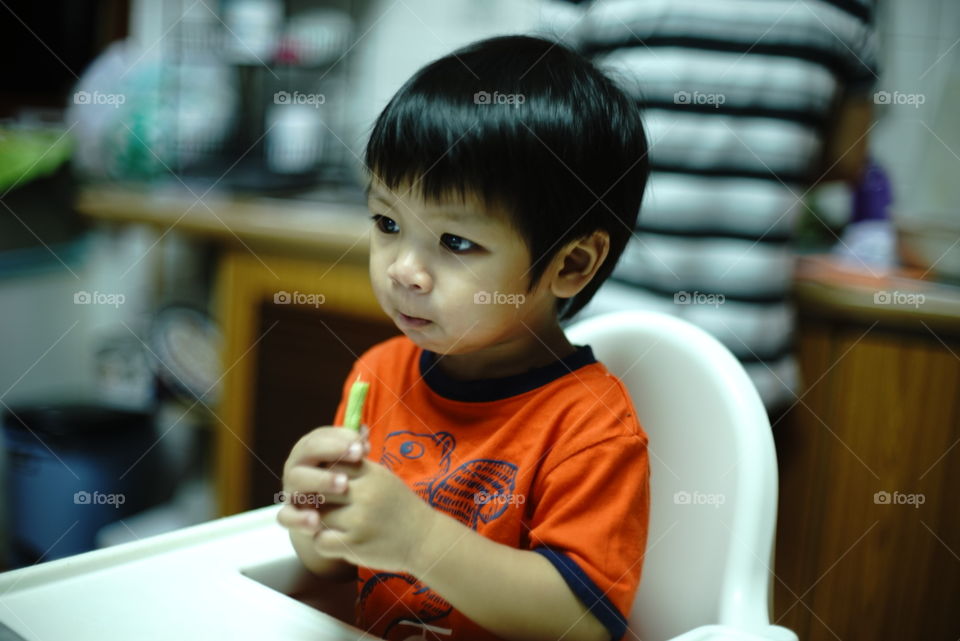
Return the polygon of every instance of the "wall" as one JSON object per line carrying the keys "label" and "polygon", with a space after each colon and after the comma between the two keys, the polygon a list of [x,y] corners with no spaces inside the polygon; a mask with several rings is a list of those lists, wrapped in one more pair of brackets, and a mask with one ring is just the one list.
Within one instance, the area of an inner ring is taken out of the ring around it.
{"label": "wall", "polygon": [[876,105],[880,122],[871,134],[872,151],[891,172],[895,193],[896,215],[911,218],[947,218],[957,221],[960,204],[960,135],[960,66],[960,4],[954,0],[897,0],[880,4],[877,26],[881,45],[881,75],[878,88],[883,91],[920,96],[923,104]]}

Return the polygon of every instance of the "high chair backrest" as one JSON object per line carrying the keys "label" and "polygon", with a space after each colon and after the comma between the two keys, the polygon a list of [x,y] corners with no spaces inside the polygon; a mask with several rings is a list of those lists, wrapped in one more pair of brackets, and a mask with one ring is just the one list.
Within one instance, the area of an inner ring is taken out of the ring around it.
{"label": "high chair backrest", "polygon": [[565,330],[572,343],[591,345],[597,358],[628,387],[642,426],[648,435],[651,470],[651,520],[641,582],[624,639],[665,640],[706,624],[725,624],[760,631],[769,625],[768,598],[777,504],[777,465],[770,424],[761,399],[740,363],[720,342],[702,330],[681,319],[659,313],[626,311],[588,318]]}

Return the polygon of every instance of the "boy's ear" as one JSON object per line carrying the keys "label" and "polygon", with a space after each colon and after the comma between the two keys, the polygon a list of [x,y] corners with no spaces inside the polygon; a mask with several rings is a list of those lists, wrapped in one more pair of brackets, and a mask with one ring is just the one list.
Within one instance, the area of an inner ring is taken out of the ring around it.
{"label": "boy's ear", "polygon": [[558,298],[571,298],[581,291],[592,279],[603,262],[609,252],[610,244],[609,234],[603,230],[596,230],[587,236],[569,243],[554,257],[554,261],[551,267],[551,292]]}

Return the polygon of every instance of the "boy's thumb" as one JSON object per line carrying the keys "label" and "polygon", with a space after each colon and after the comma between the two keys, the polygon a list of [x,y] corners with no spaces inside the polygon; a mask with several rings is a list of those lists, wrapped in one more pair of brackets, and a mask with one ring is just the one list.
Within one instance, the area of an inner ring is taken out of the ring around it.
{"label": "boy's thumb", "polygon": [[350,552],[350,548],[346,541],[346,533],[338,530],[330,529],[325,529],[318,534],[315,540],[315,546],[318,552],[326,556],[334,557],[349,560],[354,556]]}

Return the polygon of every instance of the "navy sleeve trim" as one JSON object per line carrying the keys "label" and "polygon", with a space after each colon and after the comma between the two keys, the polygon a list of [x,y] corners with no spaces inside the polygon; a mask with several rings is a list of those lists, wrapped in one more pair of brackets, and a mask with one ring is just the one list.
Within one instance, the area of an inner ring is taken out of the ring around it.
{"label": "navy sleeve trim", "polygon": [[558,550],[545,546],[540,546],[533,549],[552,563],[575,594],[587,607],[590,612],[605,626],[614,641],[618,641],[626,634],[627,620],[619,610],[612,604],[606,596],[577,564],[569,556]]}

